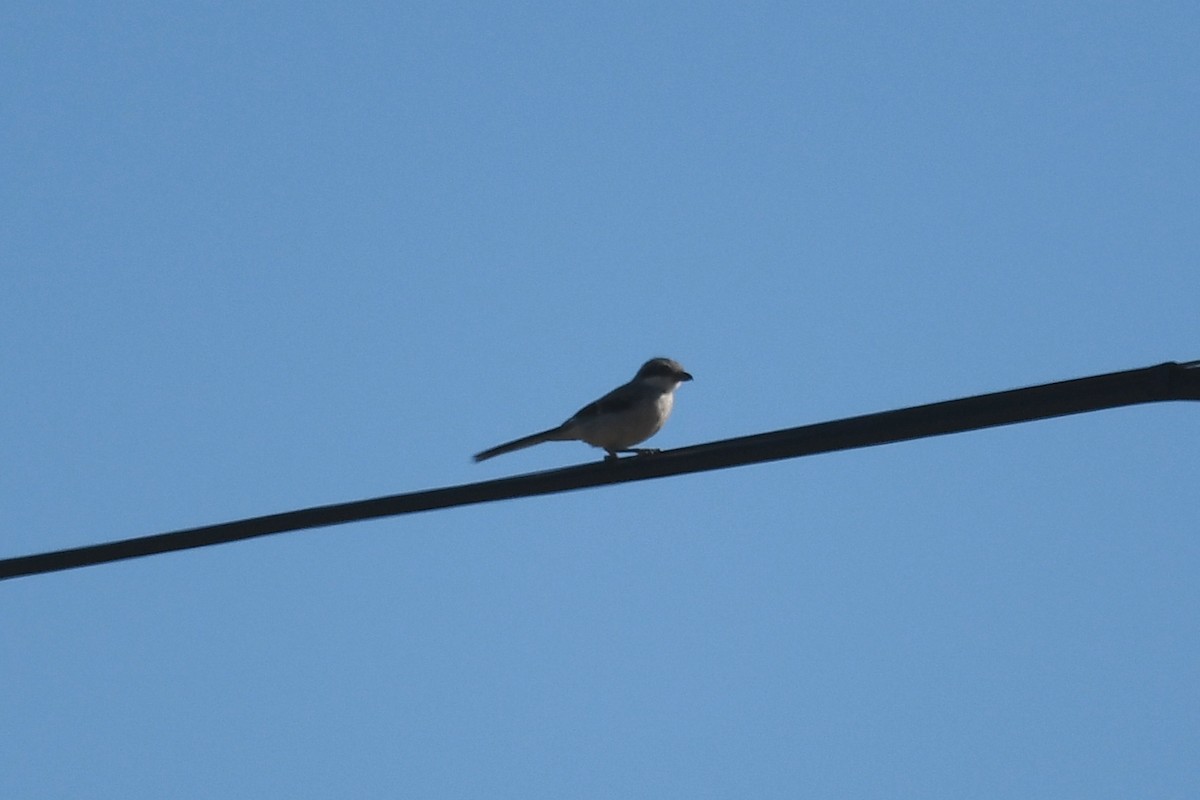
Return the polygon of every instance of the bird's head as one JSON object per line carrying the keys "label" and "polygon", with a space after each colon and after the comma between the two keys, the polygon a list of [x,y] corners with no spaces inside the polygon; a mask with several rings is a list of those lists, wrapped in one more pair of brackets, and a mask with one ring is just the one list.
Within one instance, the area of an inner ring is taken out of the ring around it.
{"label": "bird's head", "polygon": [[693,380],[693,376],[683,369],[681,364],[669,358],[657,357],[649,360],[639,369],[635,377],[636,380],[647,380],[661,385],[668,390],[673,390],[679,383]]}

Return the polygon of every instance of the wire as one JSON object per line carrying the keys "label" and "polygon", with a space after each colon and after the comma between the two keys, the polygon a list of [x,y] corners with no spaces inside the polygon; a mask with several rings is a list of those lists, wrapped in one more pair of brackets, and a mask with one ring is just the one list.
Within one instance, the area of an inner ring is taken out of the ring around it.
{"label": "wire", "polygon": [[646,457],[638,456],[474,483],[311,508],[159,534],[0,560],[0,580],[77,568],[126,559],[238,541],[278,533],[335,525],[355,521],[692,473],[890,443],[1137,404],[1178,400],[1200,400],[1200,362],[1171,363],[894,410],[675,449]]}

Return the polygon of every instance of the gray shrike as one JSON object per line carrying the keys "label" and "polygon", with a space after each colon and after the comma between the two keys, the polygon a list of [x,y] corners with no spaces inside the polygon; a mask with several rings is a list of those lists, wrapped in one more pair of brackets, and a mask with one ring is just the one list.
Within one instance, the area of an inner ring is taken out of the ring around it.
{"label": "gray shrike", "polygon": [[476,462],[548,441],[580,440],[606,451],[606,459],[617,459],[619,453],[643,454],[657,452],[653,449],[632,449],[633,445],[643,442],[659,431],[671,413],[675,391],[681,382],[690,381],[694,378],[676,361],[662,357],[649,360],[640,368],[633,379],[580,410],[564,423],[554,428],[493,447],[473,456]]}

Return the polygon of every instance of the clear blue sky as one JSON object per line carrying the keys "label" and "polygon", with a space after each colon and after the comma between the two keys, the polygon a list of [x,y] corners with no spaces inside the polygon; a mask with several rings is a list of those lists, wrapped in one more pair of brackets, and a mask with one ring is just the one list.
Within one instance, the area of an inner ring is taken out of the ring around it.
{"label": "clear blue sky", "polygon": [[[694,372],[656,446],[671,447],[960,396],[1200,356],[1200,7],[1195,3],[365,3],[317,4],[9,3],[0,14],[0,376],[0,555],[14,555],[578,463],[600,455],[579,443],[554,443],[475,466],[471,453],[556,423],[662,353]],[[0,796],[15,798],[411,797],[432,798],[1168,798],[1200,793],[1200,513],[1196,501],[1200,406],[1177,404],[1129,409],[749,468],[345,526],[0,583]]]}

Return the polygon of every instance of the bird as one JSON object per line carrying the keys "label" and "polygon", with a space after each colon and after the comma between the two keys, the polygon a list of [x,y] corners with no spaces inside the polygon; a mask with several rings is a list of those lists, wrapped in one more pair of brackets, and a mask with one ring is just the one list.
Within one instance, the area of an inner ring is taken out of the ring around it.
{"label": "bird", "polygon": [[559,426],[496,446],[476,454],[473,461],[478,462],[544,442],[579,440],[606,451],[605,460],[618,460],[620,452],[642,455],[657,453],[657,449],[632,447],[651,437],[660,430],[672,411],[675,391],[681,383],[694,380],[678,361],[657,356],[644,363],[632,380],[582,408]]}

